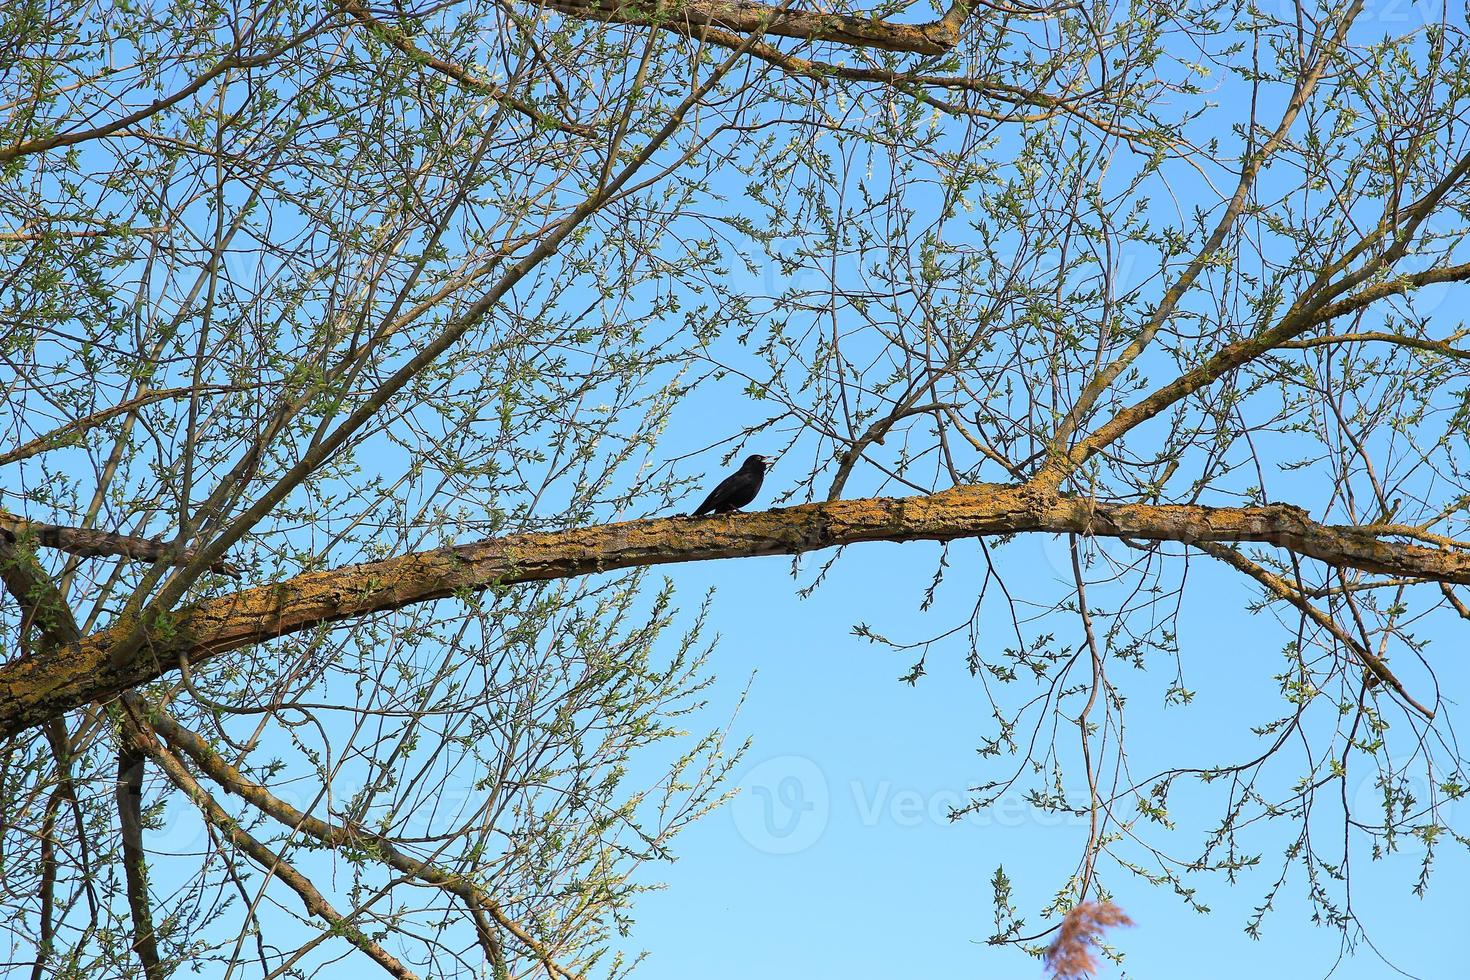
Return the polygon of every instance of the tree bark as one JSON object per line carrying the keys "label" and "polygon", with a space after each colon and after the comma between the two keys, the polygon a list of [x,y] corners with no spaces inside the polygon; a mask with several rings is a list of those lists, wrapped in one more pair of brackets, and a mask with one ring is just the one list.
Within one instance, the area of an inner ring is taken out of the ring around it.
{"label": "tree bark", "polygon": [[0,736],[8,737],[68,710],[158,678],[178,668],[181,659],[194,665],[221,653],[317,626],[496,586],[568,578],[635,567],[761,555],[789,555],[864,542],[940,541],[1026,532],[1070,533],[1148,541],[1270,544],[1337,567],[1443,583],[1470,584],[1470,550],[1448,544],[1438,548],[1384,539],[1408,529],[1368,526],[1331,526],[1312,521],[1304,510],[1285,504],[1230,508],[1183,505],[1107,504],[1023,484],[963,486],[929,496],[843,500],[746,514],[648,519],[541,533],[517,534],[300,576],[206,600],[164,616],[149,615],[141,652],[114,662],[113,650],[140,624],[127,620],[69,645],[20,658],[0,668]]}
{"label": "tree bark", "polygon": [[152,914],[142,830],[142,790],[145,772],[145,755],[134,746],[124,742],[119,747],[115,799],[119,820],[127,896],[132,919],[133,949],[143,967],[145,980],[165,980],[168,974],[160,960]]}
{"label": "tree bark", "polygon": [[[13,544],[22,538],[32,538],[37,545],[82,557],[120,557],[141,562],[168,561],[172,564],[184,565],[193,559],[193,550],[187,550],[171,556],[171,546],[165,542],[155,539],[85,528],[76,528],[31,521],[0,510],[0,541]],[[211,563],[210,570],[239,578],[241,570],[222,559]]]}
{"label": "tree bark", "polygon": [[685,2],[610,0],[549,0],[548,7],[575,17],[606,22],[662,26],[723,28],[740,33],[824,41],[852,47],[936,55],[947,53],[957,45],[961,29],[970,11],[967,3],[953,2],[941,19],[921,24],[904,24],[869,15],[823,13],[794,9],[788,4],[768,4],[739,0],[689,0]]}

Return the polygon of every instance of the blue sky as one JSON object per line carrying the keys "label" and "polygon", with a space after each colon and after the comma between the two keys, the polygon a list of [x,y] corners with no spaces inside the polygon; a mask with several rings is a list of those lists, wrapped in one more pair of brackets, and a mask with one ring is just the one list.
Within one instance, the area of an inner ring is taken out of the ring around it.
{"label": "blue sky", "polygon": [[[712,663],[719,676],[711,701],[733,704],[755,674],[732,733],[753,738],[753,747],[737,774],[742,795],[679,838],[679,862],[656,872],[671,887],[643,898],[630,945],[653,953],[641,971],[646,978],[971,976],[1036,978],[1041,967],[1018,952],[984,945],[993,928],[991,875],[1004,864],[1027,922],[1074,867],[1086,829],[1032,809],[1021,800],[952,824],[942,817],[949,803],[999,764],[974,755],[988,706],[958,655],[931,657],[929,674],[912,687],[898,681],[909,660],[849,635],[839,626],[855,616],[902,622],[918,603],[913,581],[926,582],[938,546],[918,544],[853,547],[823,589],[806,601],[795,599],[788,560],[771,558],[692,565],[671,572],[686,597],[711,584],[719,588],[711,623],[723,636]],[[1300,873],[1294,873],[1256,942],[1241,929],[1279,869],[1269,862],[1287,842],[1284,825],[1259,838],[1266,862],[1231,888],[1221,879],[1198,879],[1210,916],[1193,913],[1167,890],[1110,872],[1109,884],[1138,927],[1114,934],[1130,977],[1325,977],[1339,956],[1339,934],[1311,924]],[[1282,633],[1266,616],[1245,613],[1246,590],[1229,575],[1202,562],[1182,641],[1187,677],[1199,695],[1188,711],[1162,709],[1159,678],[1126,669],[1109,674],[1129,694],[1132,741],[1147,757],[1156,746],[1201,763],[1221,761],[1221,746],[1270,713]],[[1373,864],[1361,853],[1355,863],[1354,905],[1370,926],[1369,939],[1395,966],[1416,977],[1463,976],[1463,953],[1453,944],[1466,908],[1464,886],[1470,862],[1453,843],[1442,848],[1426,899],[1411,894],[1423,849],[1408,841],[1403,851]],[[1434,659],[1450,701],[1462,701],[1470,676],[1454,636],[1446,634]],[[1029,562],[1027,577],[1052,575],[1043,537],[1030,537],[1007,546],[1012,569]],[[1363,943],[1333,976],[1366,980],[1395,974]],[[1182,830],[1166,841],[1179,853],[1195,854],[1199,843]],[[1358,782],[1361,804],[1372,804],[1374,790],[1367,775]],[[1452,809],[1461,828],[1469,802]]]}

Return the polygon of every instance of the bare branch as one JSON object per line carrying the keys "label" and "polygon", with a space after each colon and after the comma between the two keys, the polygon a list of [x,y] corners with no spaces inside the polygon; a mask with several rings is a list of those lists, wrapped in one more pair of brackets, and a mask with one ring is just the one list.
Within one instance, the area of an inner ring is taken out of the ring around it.
{"label": "bare branch", "polygon": [[72,444],[72,440],[81,433],[98,426],[118,416],[147,405],[199,391],[211,391],[220,392],[240,390],[237,386],[226,386],[217,385],[197,387],[187,386],[147,390],[134,397],[86,416],[66,423],[13,449],[0,454],[0,465],[5,465],[30,458],[43,452]]}
{"label": "bare branch", "polygon": [[1319,609],[1286,580],[1247,558],[1235,549],[1212,543],[1201,543],[1197,546],[1206,553],[1254,578],[1272,594],[1292,604],[1315,623],[1328,631],[1356,655],[1370,674],[1386,683],[1410,705],[1427,718],[1434,718],[1435,712],[1414,699],[1383,661],[1345,631],[1331,616]]}
{"label": "bare branch", "polygon": [[1470,358],[1470,351],[1454,347],[1448,342],[1379,331],[1366,331],[1344,334],[1323,336],[1287,341],[1279,345],[1279,349],[1309,349],[1326,346],[1354,343],[1378,342],[1427,351],[1458,359]]}
{"label": "bare branch", "polygon": [[145,753],[157,762],[172,782],[192,800],[208,823],[244,852],[266,872],[281,880],[299,896],[309,913],[326,921],[333,930],[369,956],[389,974],[402,980],[418,980],[416,975],[332,906],[306,876],[243,829],[193,777],[178,759],[163,746],[136,703],[129,699],[123,714],[123,730],[130,743],[131,750],[140,754],[138,764],[141,770],[141,754]]}
{"label": "bare branch", "polygon": [[462,66],[425,52],[401,32],[380,20],[356,0],[332,0],[335,4],[366,27],[376,36],[409,57],[413,61],[454,80],[469,89],[510,107],[548,128],[584,135],[594,132],[592,127],[556,118],[492,82],[480,78]]}
{"label": "bare branch", "polygon": [[293,38],[271,50],[255,56],[229,56],[221,59],[189,83],[173,93],[112,121],[87,130],[77,130],[24,141],[0,148],[0,164],[20,157],[74,145],[108,136],[130,127],[175,105],[204,88],[214,80],[233,70],[267,65],[299,43],[299,38]]}
{"label": "bare branch", "polygon": [[[303,812],[242,775],[195,734],[177,723],[165,709],[150,705],[134,692],[124,696],[124,705],[132,722],[162,737],[172,749],[184,753],[213,780],[283,824],[331,846],[359,846],[371,842],[387,865],[457,896],[485,911],[529,949],[553,977],[573,977],[555,962],[550,953],[518,923],[509,917],[495,900],[463,875],[450,873],[402,852],[390,839],[361,826],[345,826],[329,823]],[[217,806],[211,796],[196,786],[189,794],[206,805]],[[166,760],[155,743],[150,753],[163,764]]]}

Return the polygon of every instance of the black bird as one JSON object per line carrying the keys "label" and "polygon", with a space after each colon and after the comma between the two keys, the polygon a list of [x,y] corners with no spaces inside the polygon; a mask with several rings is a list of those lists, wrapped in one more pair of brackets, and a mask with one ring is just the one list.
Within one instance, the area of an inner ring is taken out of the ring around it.
{"label": "black bird", "polygon": [[761,487],[765,470],[774,460],[760,455],[752,455],[746,458],[740,469],[722,481],[690,516],[698,516],[708,513],[725,513],[737,511],[752,502]]}

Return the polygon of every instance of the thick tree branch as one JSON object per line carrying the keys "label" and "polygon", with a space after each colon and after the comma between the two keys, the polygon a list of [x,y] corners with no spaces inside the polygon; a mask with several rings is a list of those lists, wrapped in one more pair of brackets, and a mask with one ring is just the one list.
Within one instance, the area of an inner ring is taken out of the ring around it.
{"label": "thick tree branch", "polygon": [[133,928],[133,949],[143,967],[146,980],[164,980],[167,976],[159,957],[155,929],[152,918],[142,831],[142,788],[144,777],[144,754],[133,745],[124,742],[118,750],[118,776],[115,789],[115,801],[119,818],[126,887]]}
{"label": "thick tree branch", "polygon": [[[32,539],[38,545],[83,557],[121,557],[136,561],[149,562],[168,560],[171,564],[186,565],[194,556],[193,550],[170,556],[170,544],[159,540],[85,528],[75,528],[31,521],[0,510],[0,540],[10,544],[23,537]],[[216,573],[239,577],[241,570],[225,560],[216,560],[209,568]]]}
{"label": "thick tree branch", "polygon": [[856,14],[828,14],[797,10],[745,0],[690,0],[686,2],[607,0],[547,0],[547,6],[569,16],[605,22],[667,27],[683,33],[690,27],[717,27],[744,34],[762,33],[766,35],[825,41],[856,47],[934,55],[943,54],[955,48],[970,8],[963,0],[953,3],[941,19],[921,24],[904,24]]}
{"label": "thick tree branch", "polygon": [[59,784],[48,798],[40,828],[39,867],[40,880],[39,887],[40,909],[39,935],[36,945],[36,957],[32,965],[31,980],[42,980],[52,951],[55,923],[53,917],[55,906],[55,888],[57,873],[55,829],[56,818],[64,795],[63,788]]}
{"label": "thick tree branch", "polygon": [[[207,600],[147,623],[125,621],[67,647],[24,657],[0,668],[0,735],[9,736],[64,711],[171,673],[183,661],[196,664],[214,655],[313,627],[496,586],[567,578],[634,567],[761,555],[789,555],[869,541],[937,541],[1034,531],[1177,542],[1251,542],[1274,545],[1333,566],[1432,581],[1470,585],[1470,552],[1386,540],[1382,527],[1330,526],[1313,521],[1302,509],[1283,504],[1236,508],[1172,505],[1110,504],[1062,495],[1025,484],[963,486],[930,496],[847,500],[731,516],[649,519],[542,533],[519,534],[301,576]],[[114,664],[111,651],[140,627],[146,639],[139,653]]]}

